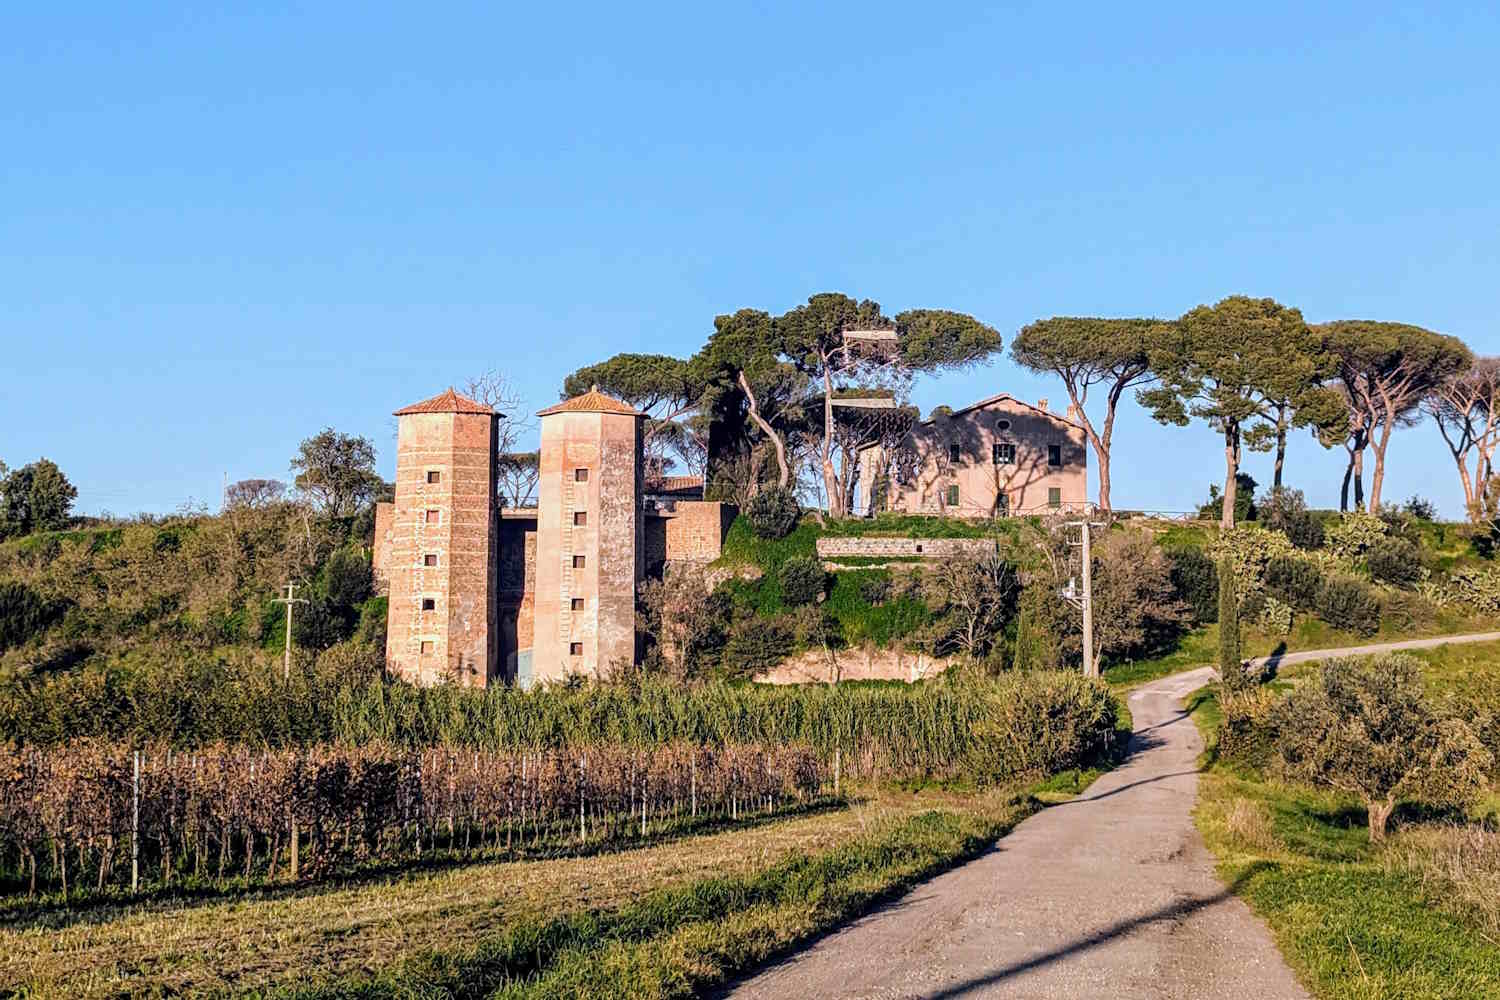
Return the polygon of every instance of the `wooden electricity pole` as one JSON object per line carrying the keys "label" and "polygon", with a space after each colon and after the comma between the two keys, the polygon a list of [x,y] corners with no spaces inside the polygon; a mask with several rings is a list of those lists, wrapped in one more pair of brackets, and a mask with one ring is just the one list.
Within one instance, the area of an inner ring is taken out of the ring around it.
{"label": "wooden electricity pole", "polygon": [[1088,677],[1099,677],[1099,667],[1094,655],[1093,630],[1091,527],[1105,527],[1105,522],[1092,522],[1092,505],[1085,505],[1083,520],[1067,522],[1066,528],[1080,528],[1080,540],[1077,544],[1081,549],[1081,559],[1082,593],[1076,593],[1072,580],[1061,596],[1082,610],[1082,652],[1083,674]]}
{"label": "wooden electricity pole", "polygon": [[286,607],[284,655],[284,681],[289,681],[290,667],[292,651],[292,632],[293,604],[298,603],[310,603],[305,599],[295,598],[294,593],[297,585],[289,582],[286,586],[286,597],[274,599],[276,603],[284,603]]}

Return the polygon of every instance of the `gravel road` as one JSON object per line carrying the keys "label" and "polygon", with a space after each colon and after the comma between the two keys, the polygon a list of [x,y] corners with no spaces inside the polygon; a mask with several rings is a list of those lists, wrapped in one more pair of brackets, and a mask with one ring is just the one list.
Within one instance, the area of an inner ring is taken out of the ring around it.
{"label": "gravel road", "polygon": [[1197,788],[1196,759],[1203,748],[1196,727],[1180,708],[1183,697],[1215,677],[1207,667],[1144,684],[1129,695],[1135,728],[1130,756],[1120,768],[1099,778],[1082,797],[1034,815],[978,859],[932,880],[735,987],[727,995],[739,998],[858,997],[1195,998],[1271,1000],[1308,997],[1287,967],[1264,927],[1218,878],[1191,819]]}

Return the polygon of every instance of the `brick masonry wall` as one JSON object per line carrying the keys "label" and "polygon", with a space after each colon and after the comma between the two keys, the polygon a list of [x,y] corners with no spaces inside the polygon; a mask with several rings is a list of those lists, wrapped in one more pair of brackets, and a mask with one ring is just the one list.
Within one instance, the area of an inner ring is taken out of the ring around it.
{"label": "brick masonry wall", "polygon": [[[495,674],[498,663],[498,631],[495,587],[497,534],[494,524],[494,418],[482,415],[420,413],[399,418],[396,491],[382,563],[389,590],[387,662],[394,673],[416,683],[454,682],[484,687]],[[437,483],[428,482],[429,473],[437,473]],[[427,599],[435,605],[429,610],[422,607]]]}
{"label": "brick masonry wall", "polygon": [[533,511],[530,517],[521,512],[503,510],[499,520],[499,576],[497,597],[500,633],[499,653],[500,673],[509,684],[518,681],[519,657],[532,651],[534,639],[535,581],[537,539],[537,519]]}
{"label": "brick masonry wall", "polygon": [[674,514],[665,520],[664,558],[667,563],[682,561],[697,562],[711,562],[721,555],[723,540],[737,512],[733,506],[719,502],[701,501],[677,501]]}
{"label": "brick masonry wall", "polygon": [[933,559],[968,557],[979,558],[994,554],[998,548],[994,539],[865,537],[820,537],[816,543],[817,554],[822,558],[853,557],[919,557]]}

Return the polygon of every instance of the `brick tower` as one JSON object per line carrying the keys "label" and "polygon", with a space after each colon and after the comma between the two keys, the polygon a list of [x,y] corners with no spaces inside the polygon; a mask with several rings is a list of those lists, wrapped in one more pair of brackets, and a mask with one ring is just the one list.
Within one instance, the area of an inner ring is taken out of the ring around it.
{"label": "brick tower", "polygon": [[541,437],[536,545],[533,681],[547,683],[578,673],[596,676],[621,662],[632,663],[635,653],[635,593],[644,568],[643,520],[640,501],[642,488],[641,413],[594,388],[590,392],[539,412]]}
{"label": "brick tower", "polygon": [[397,676],[418,684],[452,682],[468,686],[484,686],[498,678],[496,584],[496,428],[498,413],[449,389],[438,396],[397,410],[398,442],[395,500],[381,525],[377,523],[377,545],[386,547],[377,560],[390,592],[386,663]]}

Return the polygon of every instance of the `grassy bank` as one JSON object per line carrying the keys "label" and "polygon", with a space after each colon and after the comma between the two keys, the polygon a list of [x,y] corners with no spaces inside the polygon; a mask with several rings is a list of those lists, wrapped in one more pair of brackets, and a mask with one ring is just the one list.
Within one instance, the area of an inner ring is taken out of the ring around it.
{"label": "grassy bank", "polygon": [[1205,689],[1188,700],[1209,744],[1209,770],[1203,775],[1196,815],[1198,827],[1219,860],[1219,872],[1269,925],[1286,959],[1318,997],[1330,998],[1500,998],[1500,834],[1478,826],[1423,820],[1415,814],[1399,815],[1394,835],[1382,846],[1368,841],[1363,807],[1347,797],[1279,784],[1215,761],[1212,746],[1219,710],[1211,690]]}
{"label": "grassy bank", "polygon": [[483,996],[502,988],[517,996],[680,996],[778,953],[876,902],[977,852],[1037,806],[1031,796],[995,789],[976,795],[879,791],[841,811],[769,822],[759,827],[593,857],[477,865],[301,891],[265,892],[238,901],[157,901],[77,912],[59,911],[0,924],[0,977],[39,996],[104,997],[130,993],[249,993],[327,997]]}

